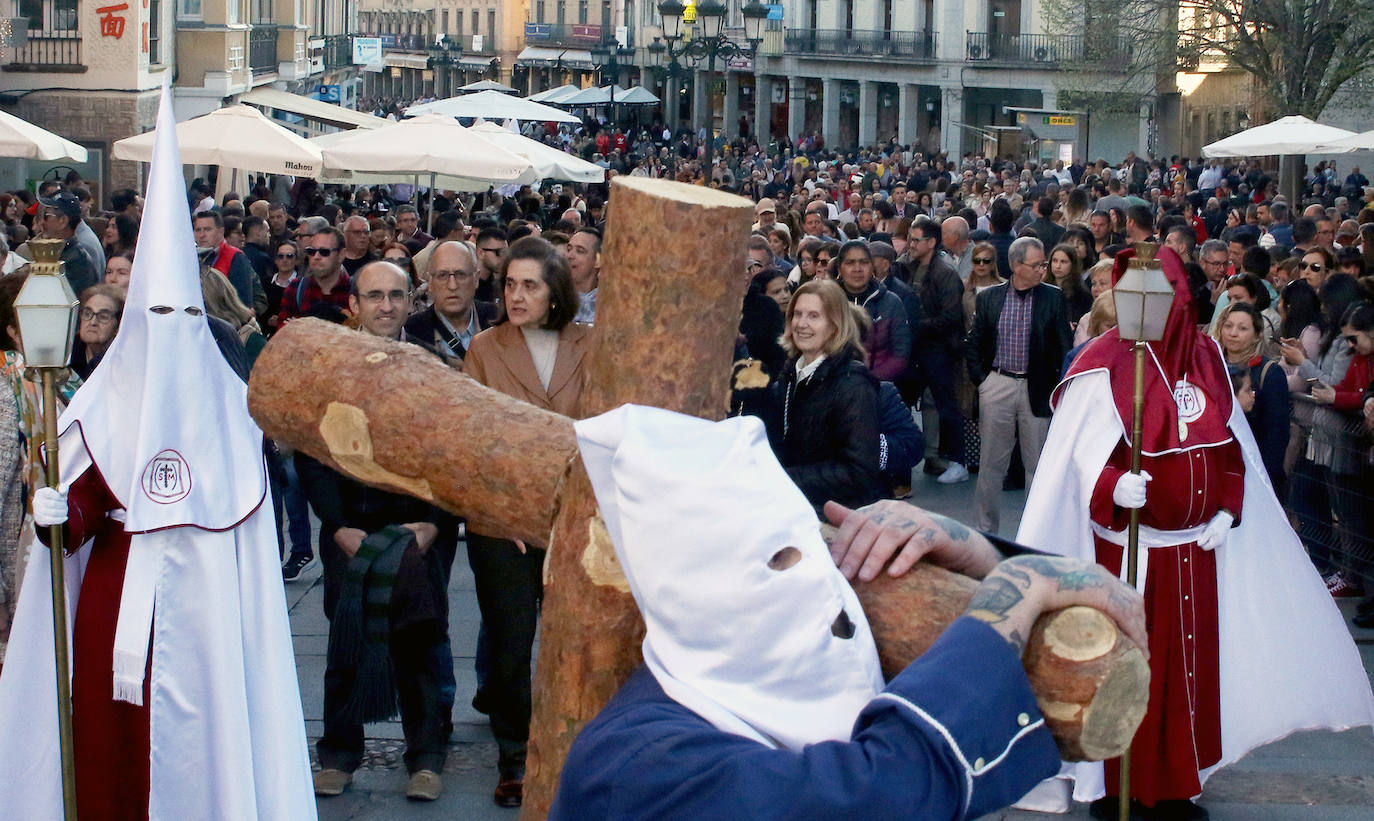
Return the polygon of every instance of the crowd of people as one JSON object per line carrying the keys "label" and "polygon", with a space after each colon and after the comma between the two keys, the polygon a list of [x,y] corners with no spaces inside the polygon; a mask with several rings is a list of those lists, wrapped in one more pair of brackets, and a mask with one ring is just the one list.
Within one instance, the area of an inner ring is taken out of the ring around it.
{"label": "crowd of people", "polygon": [[[415,344],[494,389],[568,416],[577,413],[589,324],[594,323],[609,179],[619,174],[669,178],[736,192],[754,201],[756,222],[745,250],[749,290],[741,310],[731,411],[762,417],[779,461],[818,512],[828,500],[854,507],[910,493],[916,467],[947,485],[976,479],[974,525],[996,534],[1001,490],[1034,477],[1052,417],[1051,394],[1084,346],[1116,325],[1111,285],[1118,255],[1138,242],[1156,242],[1179,256],[1191,284],[1193,320],[1216,339],[1264,461],[1268,484],[1286,508],[1333,597],[1362,596],[1355,623],[1374,628],[1374,546],[1368,510],[1374,484],[1374,278],[1374,190],[1356,168],[1341,178],[1329,164],[1315,167],[1298,202],[1288,202],[1257,164],[1143,159],[1047,166],[971,155],[952,158],[893,143],[848,154],[828,151],[816,136],[760,146],[743,133],[705,170],[699,135],[528,127],[528,133],[605,166],[607,184],[545,186],[469,195],[410,186],[332,187],[306,179],[257,178],[248,192],[215,198],[199,179],[188,192],[207,311],[221,348],[245,377],[267,338],[297,317],[314,317]],[[483,619],[473,706],[489,715],[499,749],[497,804],[520,806],[531,706],[530,675],[545,546],[465,531],[460,521],[421,501],[364,486],[299,453],[269,443],[267,458],[285,582],[322,560],[330,622],[350,594],[349,571],[371,536],[393,525],[408,529],[423,557],[396,569],[412,611],[392,643],[413,798],[437,798],[456,692],[444,590],[463,537]],[[34,398],[19,376],[13,302],[37,237],[62,239],[66,274],[82,303],[67,394],[94,372],[119,329],[144,204],[137,190],[114,191],[103,208],[76,175],[0,196],[0,316],[21,434],[35,437]],[[330,650],[317,794],[343,793],[362,759],[363,718],[349,700],[361,674]],[[20,521],[0,515],[0,603],[13,608]],[[318,544],[311,544],[310,511],[322,522]],[[0,606],[0,642],[9,625]]]}

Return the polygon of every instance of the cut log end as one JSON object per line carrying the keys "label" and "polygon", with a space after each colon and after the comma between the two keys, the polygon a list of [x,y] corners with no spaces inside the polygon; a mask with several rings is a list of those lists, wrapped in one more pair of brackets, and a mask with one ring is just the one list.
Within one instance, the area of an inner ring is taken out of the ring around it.
{"label": "cut log end", "polygon": [[1122,755],[1129,746],[1145,714],[1148,702],[1140,693],[1148,693],[1150,675],[1148,663],[1139,649],[1132,648],[1123,655],[1103,679],[1093,700],[1083,711],[1082,726],[1079,738],[1081,759],[1093,761],[1110,759]]}
{"label": "cut log end", "polygon": [[1057,613],[1046,625],[1044,636],[1047,650],[1062,658],[1072,661],[1087,661],[1105,656],[1117,643],[1118,631],[1112,620],[1099,611],[1085,607],[1071,607]]}
{"label": "cut log end", "polygon": [[613,188],[620,187],[680,203],[685,206],[693,206],[707,208],[744,208],[752,212],[753,203],[743,197],[706,186],[701,186],[667,180],[644,177],[618,176],[611,181]]}

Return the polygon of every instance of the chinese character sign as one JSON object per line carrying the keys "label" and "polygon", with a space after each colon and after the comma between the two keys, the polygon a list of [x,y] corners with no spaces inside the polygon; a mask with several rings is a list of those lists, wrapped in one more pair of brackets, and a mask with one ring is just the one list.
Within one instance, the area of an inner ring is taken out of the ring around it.
{"label": "chinese character sign", "polygon": [[127,3],[114,4],[97,8],[97,13],[100,17],[100,32],[102,37],[112,37],[120,40],[125,32],[126,20],[118,14],[127,11],[129,7]]}

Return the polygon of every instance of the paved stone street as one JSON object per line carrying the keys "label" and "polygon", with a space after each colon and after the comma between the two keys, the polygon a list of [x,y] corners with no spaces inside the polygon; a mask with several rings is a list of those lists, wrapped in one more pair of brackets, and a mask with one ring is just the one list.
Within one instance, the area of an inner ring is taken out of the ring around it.
{"label": "paved stone street", "polygon": [[[320,817],[326,821],[379,821],[383,819],[516,819],[516,811],[497,808],[489,798],[496,781],[496,750],[484,718],[468,705],[475,685],[472,661],[479,619],[471,575],[461,545],[450,588],[452,642],[458,686],[453,743],[444,775],[444,796],[434,803],[409,802],[403,797],[406,775],[401,760],[403,745],[399,721],[368,726],[367,761],[344,796],[319,800]],[[1299,734],[1259,750],[1209,781],[1202,802],[1217,821],[1264,821],[1284,819],[1339,821],[1374,818],[1374,734],[1367,729],[1338,734],[1322,731]],[[312,745],[321,733],[322,682],[327,638],[318,565],[287,587],[295,649],[308,732]],[[972,508],[974,481],[945,487],[917,471],[912,501],[956,518],[967,519]],[[1002,527],[1005,535],[1014,535],[1026,496],[1023,491],[1002,493]],[[1368,671],[1374,671],[1374,631],[1353,629]],[[987,817],[1017,821],[1047,817],[1038,814],[1009,811]],[[1064,818],[1088,818],[1086,808],[1081,805]]]}

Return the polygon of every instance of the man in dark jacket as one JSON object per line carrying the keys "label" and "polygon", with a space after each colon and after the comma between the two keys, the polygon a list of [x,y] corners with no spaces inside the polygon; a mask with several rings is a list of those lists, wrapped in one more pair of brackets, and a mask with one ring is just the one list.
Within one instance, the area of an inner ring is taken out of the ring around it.
{"label": "man in dark jacket", "polygon": [[1065,228],[1053,222],[1052,217],[1056,204],[1055,198],[1044,196],[1038,200],[1036,207],[1037,218],[1031,221],[1028,227],[1034,230],[1046,249],[1052,250],[1059,242],[1065,232]]}
{"label": "man in dark jacket", "polygon": [[423,346],[437,354],[449,365],[460,368],[472,338],[494,322],[498,310],[493,303],[475,300],[478,285],[477,260],[466,244],[449,240],[437,246],[430,256],[429,274],[430,292],[434,303],[425,310],[410,317],[404,325],[407,341]]}
{"label": "man in dark jacket", "polygon": [[947,485],[968,480],[963,441],[964,420],[955,395],[955,375],[964,328],[963,302],[963,284],[956,270],[937,253],[942,228],[934,221],[919,220],[908,230],[908,279],[920,302],[920,315],[913,325],[912,361],[915,366],[901,386],[907,401],[914,405],[929,388],[939,415],[939,455],[946,463],[943,468],[927,463],[927,473],[938,472],[938,481]]}
{"label": "man in dark jacket", "polygon": [[1027,487],[1031,483],[1051,420],[1050,395],[1057,382],[1064,356],[1073,344],[1060,289],[1042,282],[1047,265],[1044,247],[1038,239],[1027,237],[1016,240],[1008,250],[1013,273],[1010,282],[986,289],[977,296],[974,323],[964,350],[971,380],[979,386],[980,469],[975,496],[976,522],[980,529],[996,533],[999,522],[997,500],[1011,457],[1011,450],[1019,432]]}
{"label": "man in dark jacket", "polygon": [[864,240],[851,240],[842,246],[839,258],[839,280],[849,301],[864,308],[872,321],[872,328],[862,337],[869,371],[879,380],[892,381],[905,371],[911,346],[911,332],[907,322],[907,311],[900,298],[888,290],[875,276],[872,251]]}

